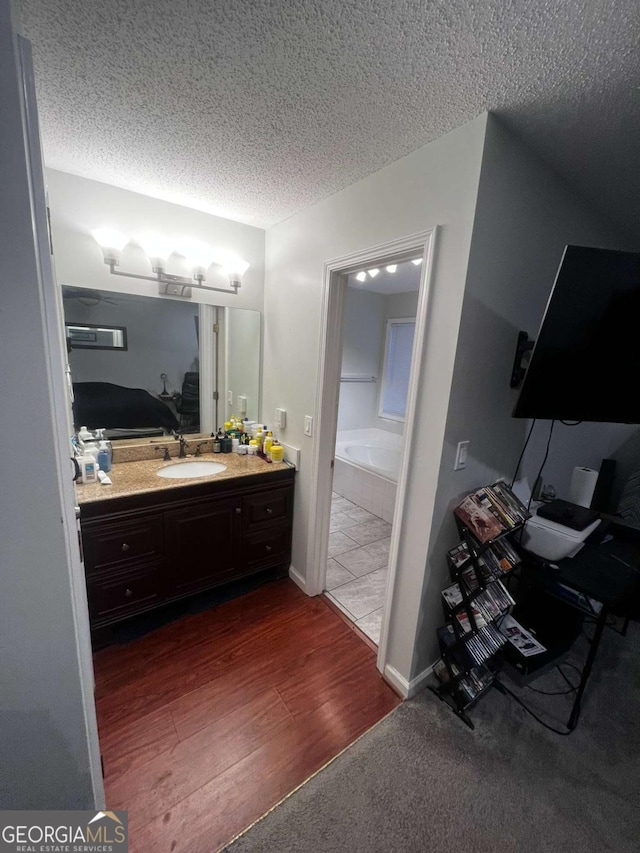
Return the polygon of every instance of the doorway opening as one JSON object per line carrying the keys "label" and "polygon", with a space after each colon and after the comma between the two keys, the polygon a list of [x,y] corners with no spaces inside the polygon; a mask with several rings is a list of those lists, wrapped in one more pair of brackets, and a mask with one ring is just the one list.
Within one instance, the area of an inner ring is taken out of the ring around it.
{"label": "doorway opening", "polygon": [[308,593],[326,593],[326,599],[351,621],[368,643],[378,647],[377,668],[385,673],[390,622],[402,616],[392,612],[409,458],[403,449],[412,443],[420,370],[425,342],[436,228],[326,263],[324,280],[321,359],[317,411],[318,440],[315,449],[312,475],[316,484],[310,515]]}
{"label": "doorway opening", "polygon": [[342,337],[342,354],[327,563],[324,591],[329,600],[375,645],[379,643],[388,570],[397,485],[403,448],[411,363],[423,259],[421,255],[409,260],[364,268],[347,276]]}

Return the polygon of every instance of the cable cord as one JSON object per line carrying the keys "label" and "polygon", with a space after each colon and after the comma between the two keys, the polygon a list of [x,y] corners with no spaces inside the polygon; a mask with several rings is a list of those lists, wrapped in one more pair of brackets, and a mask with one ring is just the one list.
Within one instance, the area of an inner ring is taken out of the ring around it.
{"label": "cable cord", "polygon": [[[552,732],[562,736],[569,736],[575,729],[564,731],[555,728],[545,722],[539,717],[515,694],[511,691],[500,681],[496,679],[502,689],[513,699],[531,716],[541,725]],[[578,707],[578,719],[580,710]]]}
{"label": "cable cord", "polygon": [[534,428],[536,423],[535,417],[533,420],[516,466],[516,468],[510,484],[512,488],[517,477],[520,467],[523,458]]}
{"label": "cable cord", "polygon": [[573,685],[561,669],[561,665],[559,664],[554,668],[556,668],[565,681],[569,686],[569,690],[557,691],[545,691],[526,685],[527,689],[539,694],[549,696],[554,696],[567,695],[578,690],[579,685]]}
{"label": "cable cord", "polygon": [[548,458],[553,431],[556,421],[552,419],[550,428],[544,457],[541,465],[533,484],[532,491],[527,506],[527,510],[529,511],[536,487],[541,477]]}

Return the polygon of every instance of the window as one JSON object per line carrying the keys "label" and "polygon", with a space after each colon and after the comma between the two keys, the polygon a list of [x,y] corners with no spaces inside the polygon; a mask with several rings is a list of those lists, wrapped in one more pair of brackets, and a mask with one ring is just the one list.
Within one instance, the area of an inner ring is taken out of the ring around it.
{"label": "window", "polygon": [[379,417],[399,421],[405,421],[408,390],[415,326],[415,318],[387,319],[385,349],[379,407]]}

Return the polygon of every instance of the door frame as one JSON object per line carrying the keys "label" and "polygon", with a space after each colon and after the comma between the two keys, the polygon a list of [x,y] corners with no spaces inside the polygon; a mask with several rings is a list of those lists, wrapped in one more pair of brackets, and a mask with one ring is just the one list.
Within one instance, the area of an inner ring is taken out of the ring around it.
{"label": "door frame", "polygon": [[[421,255],[423,260],[416,317],[416,330],[412,354],[404,437],[404,448],[412,444],[428,317],[433,286],[433,266],[437,233],[437,225],[430,229],[334,259],[324,263],[318,385],[316,405],[316,437],[312,457],[311,481],[316,487],[311,491],[308,537],[306,592],[311,595],[322,594],[326,576],[334,454],[336,437],[342,354],[343,319],[348,274],[369,265],[400,262]],[[377,662],[378,671],[383,672],[387,661],[388,641],[392,604],[397,573],[397,563],[410,455],[403,452],[397,486],[390,549],[389,568]]]}

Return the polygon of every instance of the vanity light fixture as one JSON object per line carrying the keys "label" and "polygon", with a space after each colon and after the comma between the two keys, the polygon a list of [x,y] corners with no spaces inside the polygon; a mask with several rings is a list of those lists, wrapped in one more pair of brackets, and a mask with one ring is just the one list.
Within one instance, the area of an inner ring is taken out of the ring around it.
{"label": "vanity light fixture", "polygon": [[366,279],[367,275],[366,271],[359,271],[356,276],[356,280],[360,282],[364,282]]}
{"label": "vanity light fixture", "polygon": [[397,269],[397,264],[390,264],[385,267],[385,270],[390,273],[395,273]]}
{"label": "vanity light fixture", "polygon": [[377,268],[373,268],[368,271],[369,277],[374,278],[379,274],[380,270]]}
{"label": "vanity light fixture", "polygon": [[[250,265],[229,250],[212,248],[190,237],[177,241],[174,250],[172,242],[160,234],[148,233],[136,237],[135,241],[149,257],[154,275],[146,275],[121,271],[116,269],[120,263],[120,253],[133,240],[120,232],[105,228],[90,232],[102,249],[104,261],[109,267],[111,274],[126,277],[158,282],[161,293],[186,298],[191,298],[193,287],[205,290],[237,294],[242,282],[242,277]],[[194,267],[192,277],[169,274],[166,270],[167,259],[174,253],[184,256]],[[225,288],[204,284],[207,270],[213,264],[221,268],[229,279],[229,288]]]}
{"label": "vanity light fixture", "polygon": [[413,258],[412,262],[414,265],[419,266],[422,262],[422,257],[414,259]]}

